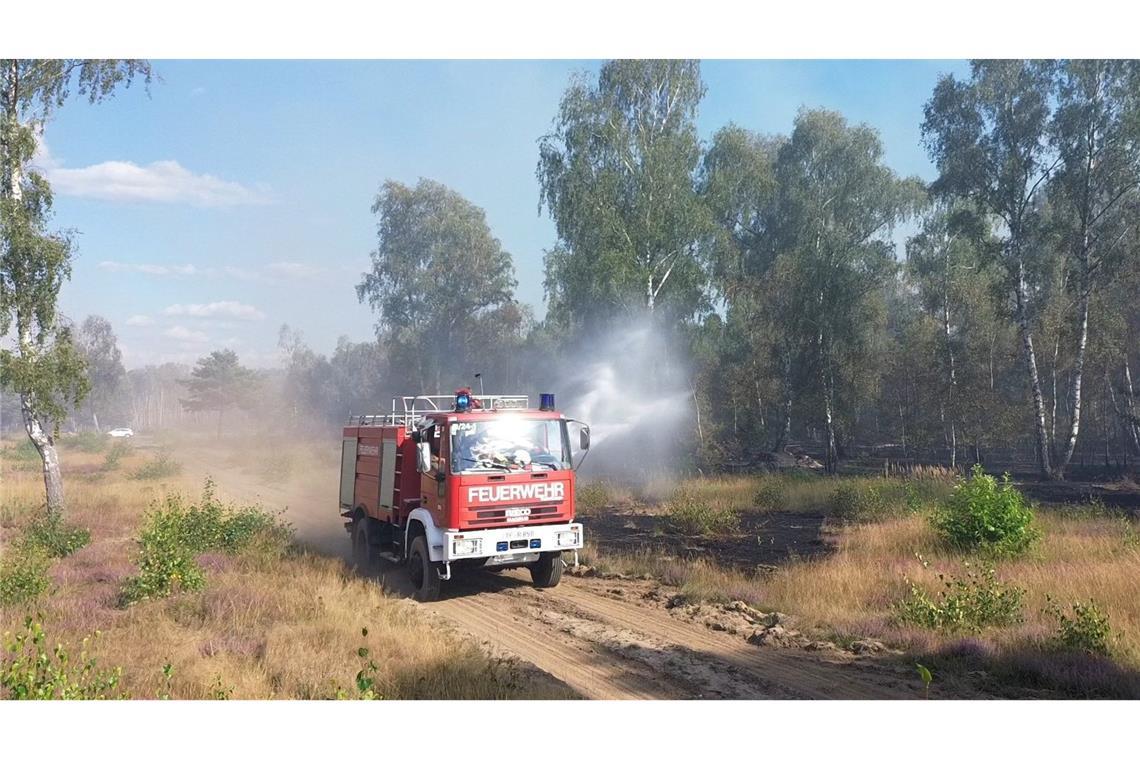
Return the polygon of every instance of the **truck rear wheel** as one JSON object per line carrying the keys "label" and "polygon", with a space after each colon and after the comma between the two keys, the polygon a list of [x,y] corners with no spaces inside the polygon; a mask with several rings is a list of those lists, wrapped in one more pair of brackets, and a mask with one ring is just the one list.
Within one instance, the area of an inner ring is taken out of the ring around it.
{"label": "truck rear wheel", "polygon": [[371,573],[376,570],[377,560],[376,548],[371,545],[369,519],[365,516],[360,516],[353,521],[351,538],[352,544],[352,556],[353,564],[360,573]]}
{"label": "truck rear wheel", "polygon": [[541,554],[539,560],[529,566],[533,584],[536,588],[551,588],[558,585],[562,577],[563,565],[561,552],[551,552]]}
{"label": "truck rear wheel", "polygon": [[414,597],[417,601],[424,602],[436,601],[439,597],[442,583],[435,563],[431,562],[426,539],[423,535],[417,535],[413,540],[409,548],[408,563],[409,573],[412,584],[415,589]]}

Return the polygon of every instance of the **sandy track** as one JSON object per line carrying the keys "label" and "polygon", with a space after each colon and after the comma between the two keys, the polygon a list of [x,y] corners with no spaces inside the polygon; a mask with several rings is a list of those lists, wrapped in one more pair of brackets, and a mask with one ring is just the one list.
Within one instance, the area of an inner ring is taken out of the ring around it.
{"label": "sandy track", "polygon": [[[613,596],[613,583],[567,577],[555,590],[534,589],[525,570],[499,574],[479,573],[445,583],[444,599],[421,608],[448,626],[480,643],[495,655],[526,661],[590,699],[810,698],[908,698],[917,696],[916,680],[872,659],[755,646],[732,634],[712,631],[699,623],[676,618],[665,609]],[[325,467],[308,469],[285,484],[264,482],[251,471],[210,450],[188,449],[177,452],[190,477],[198,483],[208,474],[214,477],[224,498],[258,499],[268,510],[282,509],[297,531],[298,541],[323,554],[345,558],[350,544],[336,509],[336,473]],[[390,593],[407,594],[404,570],[387,565],[378,579]]]}

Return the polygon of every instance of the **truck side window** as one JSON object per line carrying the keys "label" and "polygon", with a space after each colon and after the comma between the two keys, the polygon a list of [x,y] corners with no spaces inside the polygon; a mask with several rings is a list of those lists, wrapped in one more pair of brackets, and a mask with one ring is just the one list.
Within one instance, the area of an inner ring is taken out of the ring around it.
{"label": "truck side window", "polygon": [[441,449],[441,438],[440,425],[433,424],[424,430],[424,434],[431,450],[432,474],[436,474],[442,470]]}

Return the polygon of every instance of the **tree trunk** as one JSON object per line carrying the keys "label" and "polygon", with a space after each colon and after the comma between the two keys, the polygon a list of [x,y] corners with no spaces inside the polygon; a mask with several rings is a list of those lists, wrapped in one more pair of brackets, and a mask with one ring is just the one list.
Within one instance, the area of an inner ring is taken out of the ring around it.
{"label": "tree trunk", "polygon": [[96,433],[101,433],[100,423],[96,412],[92,411],[92,416],[95,429]]}
{"label": "tree trunk", "polygon": [[26,431],[41,458],[46,497],[46,506],[49,516],[61,516],[64,508],[64,498],[62,477],[60,471],[58,455],[55,449],[53,437],[43,427],[35,413],[30,398],[22,393],[21,398],[22,414]]}
{"label": "tree trunk", "polygon": [[791,371],[792,366],[790,349],[785,345],[785,355],[783,361],[783,417],[780,429],[772,447],[773,452],[779,452],[786,444],[790,436],[791,426],[791,417],[793,396]]}
{"label": "tree trunk", "polygon": [[950,454],[949,458],[951,470],[956,467],[956,435],[954,397],[956,386],[956,370],[951,328],[950,299],[950,282],[951,278],[949,238],[944,238],[945,251],[944,256],[943,289],[943,329],[946,346],[948,379],[947,388],[947,404],[950,420],[949,444]]}
{"label": "tree trunk", "polygon": [[1056,479],[1062,479],[1073,454],[1079,433],[1081,410],[1081,388],[1086,351],[1088,340],[1089,308],[1090,294],[1087,273],[1083,278],[1080,305],[1077,349],[1074,361],[1070,400],[1071,412],[1071,423],[1065,447],[1059,461],[1056,463],[1054,472]]}
{"label": "tree trunk", "polygon": [[1137,412],[1134,403],[1134,398],[1133,387],[1128,356],[1126,354],[1124,358],[1124,369],[1125,387],[1129,426],[1134,444],[1138,453],[1140,453],[1140,417],[1137,416]]}
{"label": "tree trunk", "polygon": [[1029,322],[1026,302],[1028,297],[1023,263],[1018,260],[1016,300],[1016,318],[1021,336],[1026,369],[1034,404],[1036,440],[1036,453],[1040,472],[1044,478],[1052,478],[1053,474],[1050,462],[1048,434],[1046,419],[1045,406]]}
{"label": "tree trunk", "polygon": [[[20,393],[21,409],[26,432],[41,457],[46,497],[46,507],[49,515],[62,515],[64,504],[63,486],[58,457],[52,435],[45,430],[36,412],[33,398],[27,394]],[[17,332],[21,357],[34,363],[36,348],[30,328],[30,316],[17,314]],[[8,197],[18,205],[22,200],[22,168],[18,163],[14,163],[7,178],[8,182]]]}

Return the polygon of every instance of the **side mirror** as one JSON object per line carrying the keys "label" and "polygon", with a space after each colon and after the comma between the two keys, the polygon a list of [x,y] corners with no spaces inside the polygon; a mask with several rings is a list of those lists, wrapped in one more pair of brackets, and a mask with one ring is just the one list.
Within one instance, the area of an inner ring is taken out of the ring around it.
{"label": "side mirror", "polygon": [[421,473],[428,473],[431,469],[431,453],[430,444],[426,442],[421,442],[417,444],[417,470]]}
{"label": "side mirror", "polygon": [[583,451],[587,451],[590,447],[590,429],[584,426],[580,431],[580,449]]}

